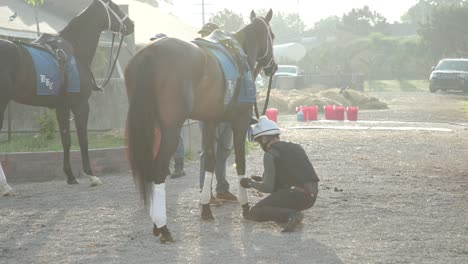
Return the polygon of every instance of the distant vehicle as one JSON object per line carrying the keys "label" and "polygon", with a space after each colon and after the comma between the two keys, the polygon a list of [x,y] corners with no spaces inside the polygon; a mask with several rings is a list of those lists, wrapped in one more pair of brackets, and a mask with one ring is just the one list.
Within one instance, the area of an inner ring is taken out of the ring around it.
{"label": "distant vehicle", "polygon": [[298,76],[303,75],[303,71],[297,66],[293,65],[278,65],[278,69],[275,74],[275,76]]}
{"label": "distant vehicle", "polygon": [[430,75],[430,83],[429,90],[433,93],[439,90],[445,91],[450,90],[459,90],[463,91],[468,92],[468,59],[460,58],[462,59],[443,59],[439,62],[437,66],[432,68],[432,71]]}
{"label": "distant vehicle", "polygon": [[263,77],[259,74],[256,78],[255,83],[257,88],[263,88],[265,87],[265,83]]}

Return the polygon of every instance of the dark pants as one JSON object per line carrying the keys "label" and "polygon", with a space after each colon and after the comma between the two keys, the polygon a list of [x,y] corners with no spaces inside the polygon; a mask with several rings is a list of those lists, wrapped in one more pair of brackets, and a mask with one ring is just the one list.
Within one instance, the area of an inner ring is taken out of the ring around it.
{"label": "dark pants", "polygon": [[312,192],[313,196],[308,196],[303,192],[296,190],[284,189],[274,192],[262,200],[252,207],[247,218],[254,221],[261,222],[270,221],[283,222],[287,222],[289,217],[294,213],[308,209],[314,205],[318,192],[317,183],[314,183],[314,191]]}

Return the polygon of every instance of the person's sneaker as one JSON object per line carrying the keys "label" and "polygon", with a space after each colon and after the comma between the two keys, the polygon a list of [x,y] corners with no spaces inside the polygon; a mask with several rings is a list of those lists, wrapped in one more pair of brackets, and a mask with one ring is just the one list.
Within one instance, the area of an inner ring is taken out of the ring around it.
{"label": "person's sneaker", "polygon": [[237,202],[237,197],[233,194],[228,191],[225,192],[217,193],[216,196],[217,199],[228,201]]}
{"label": "person's sneaker", "polygon": [[290,232],[294,231],[295,227],[300,223],[301,223],[304,217],[303,213],[299,212],[295,212],[297,213],[293,213],[289,218],[287,223],[281,232]]}
{"label": "person's sneaker", "polygon": [[177,178],[178,178],[186,175],[184,171],[182,170],[176,170],[170,175],[172,179]]}

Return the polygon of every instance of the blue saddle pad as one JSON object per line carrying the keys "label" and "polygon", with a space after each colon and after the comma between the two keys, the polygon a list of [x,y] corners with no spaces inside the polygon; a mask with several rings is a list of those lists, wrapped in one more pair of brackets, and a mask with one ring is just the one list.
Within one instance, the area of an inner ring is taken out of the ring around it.
{"label": "blue saddle pad", "polygon": [[[32,58],[36,74],[36,94],[40,96],[43,95],[57,95],[61,92],[63,81],[63,77],[60,72],[59,65],[55,58],[48,51],[28,45],[22,45],[30,54]],[[73,55],[66,64],[66,75],[68,79],[67,82],[66,92],[73,93],[80,93],[80,81],[76,61]]]}
{"label": "blue saddle pad", "polygon": [[[199,46],[206,47],[216,58],[222,69],[225,80],[225,96],[224,101],[225,105],[231,103],[237,85],[239,82],[239,91],[237,101],[241,103],[254,103],[256,100],[256,89],[251,70],[247,62],[247,57],[243,51],[239,43],[233,38],[231,34],[216,29],[212,34],[204,39],[197,39],[192,42]],[[235,48],[237,54],[231,54],[219,41],[229,41]],[[240,70],[236,62],[234,56],[238,57],[241,64]],[[239,74],[242,70],[243,75]]]}

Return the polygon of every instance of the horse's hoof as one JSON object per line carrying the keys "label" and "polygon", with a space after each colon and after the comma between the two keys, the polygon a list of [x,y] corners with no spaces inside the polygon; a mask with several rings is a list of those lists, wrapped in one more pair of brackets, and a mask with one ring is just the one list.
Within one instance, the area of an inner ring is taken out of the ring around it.
{"label": "horse's hoof", "polygon": [[75,179],[77,178],[69,178],[68,180],[67,178],[67,183],[71,185],[72,184],[79,184],[79,182]]}
{"label": "horse's hoof", "polygon": [[243,205],[242,206],[242,212],[243,218],[248,219],[248,216],[250,211],[250,207],[248,203],[247,203]]}
{"label": "horse's hoof", "polygon": [[13,196],[17,195],[15,193],[12,189],[8,184],[7,184],[0,186],[0,196]]}
{"label": "horse's hoof", "polygon": [[160,243],[163,244],[173,243],[175,242],[170,233],[170,232],[166,233],[161,233],[160,238]]}
{"label": "horse's hoof", "polygon": [[[168,226],[163,226],[162,228],[158,229],[158,231],[160,234],[160,243],[162,244],[173,243],[175,242],[170,232],[167,227]],[[157,229],[156,226],[155,228]],[[154,233],[154,228],[153,231]]]}
{"label": "horse's hoof", "polygon": [[153,235],[157,237],[159,237],[160,233],[160,231],[156,226],[155,224],[153,227]]}
{"label": "horse's hoof", "polygon": [[201,219],[202,218],[204,220],[214,220],[214,218],[210,208],[209,204],[206,204],[202,205]]}
{"label": "horse's hoof", "polygon": [[95,176],[89,176],[89,178],[91,182],[91,187],[100,186],[98,185],[103,185],[102,181],[98,178]]}

